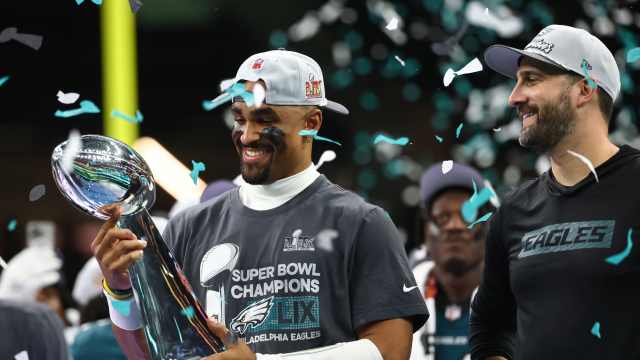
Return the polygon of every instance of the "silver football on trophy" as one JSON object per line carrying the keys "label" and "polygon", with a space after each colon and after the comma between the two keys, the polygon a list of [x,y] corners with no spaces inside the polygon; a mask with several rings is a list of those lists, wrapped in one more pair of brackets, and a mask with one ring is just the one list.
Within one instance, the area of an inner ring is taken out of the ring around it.
{"label": "silver football on trophy", "polygon": [[150,209],[155,200],[155,184],[152,173],[143,158],[130,147],[119,141],[108,137],[97,135],[82,135],[79,142],[71,140],[66,141],[55,148],[51,160],[54,179],[61,193],[77,207],[88,214],[104,220],[109,219],[109,214],[103,210],[108,205],[116,203],[123,207],[123,215],[134,214],[144,208]]}

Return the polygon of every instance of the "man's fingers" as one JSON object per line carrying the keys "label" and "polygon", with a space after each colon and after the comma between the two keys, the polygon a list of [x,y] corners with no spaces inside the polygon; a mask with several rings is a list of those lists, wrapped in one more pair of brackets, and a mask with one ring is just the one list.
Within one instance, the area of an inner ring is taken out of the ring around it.
{"label": "man's fingers", "polygon": [[124,271],[134,262],[139,259],[143,256],[143,250],[137,250],[121,256],[113,262],[111,264],[107,265],[109,270],[114,271]]}
{"label": "man's fingers", "polygon": [[[221,323],[213,319],[209,318],[207,320],[207,325],[210,331],[216,336],[222,340],[225,341],[226,333],[228,331],[225,326]],[[227,346],[226,342],[224,345]]]}
{"label": "man's fingers", "polygon": [[110,205],[103,208],[103,212],[112,214],[111,216],[101,227],[94,240],[92,244],[92,248],[97,247],[103,240],[107,232],[111,229],[115,227],[120,216],[122,212],[122,207],[114,205]]}
{"label": "man's fingers", "polygon": [[131,253],[139,250],[143,250],[146,246],[146,241],[140,240],[119,240],[116,244],[112,246],[111,251],[106,252],[102,258],[102,262],[105,266],[110,267],[110,265],[120,258]]}
{"label": "man's fingers", "polygon": [[113,244],[120,240],[134,240],[138,238],[130,230],[126,229],[118,229],[112,228],[107,232],[102,241],[98,244],[94,250],[94,254],[100,263],[101,262],[106,253],[112,249]]}

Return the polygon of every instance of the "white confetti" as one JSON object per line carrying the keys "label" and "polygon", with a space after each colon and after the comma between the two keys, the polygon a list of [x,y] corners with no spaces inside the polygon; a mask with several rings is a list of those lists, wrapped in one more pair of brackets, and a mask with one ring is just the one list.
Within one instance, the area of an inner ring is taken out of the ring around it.
{"label": "white confetti", "polygon": [[335,151],[331,150],[325,150],[321,155],[316,166],[316,169],[319,169],[323,163],[324,164],[326,162],[330,162],[336,159],[336,155]]}
{"label": "white confetti", "polygon": [[46,192],[46,188],[44,184],[40,184],[35,186],[30,190],[29,195],[29,200],[32,202],[39,200],[40,198],[44,196]]}
{"label": "white confetti", "polygon": [[502,128],[500,127],[496,128],[491,129],[495,132],[499,132],[502,131]]}
{"label": "white confetti", "polygon": [[445,174],[446,174],[452,170],[453,166],[453,161],[451,160],[447,160],[442,162],[442,173]]}
{"label": "white confetti", "polygon": [[396,55],[394,56],[395,58],[401,65],[402,66],[404,67],[405,65],[405,61],[400,58],[400,57]]}
{"label": "white confetti", "polygon": [[483,70],[482,64],[478,58],[474,58],[473,60],[466,65],[461,69],[457,71],[452,70],[454,69],[449,68],[446,72],[444,77],[443,82],[446,87],[452,82],[455,76],[468,74],[478,72]]}
{"label": "white confetti", "polygon": [[254,101],[255,107],[258,108],[264,103],[266,93],[264,88],[260,83],[256,83],[253,89]]}
{"label": "white confetti", "polygon": [[398,28],[398,24],[399,22],[397,17],[393,17],[385,27],[388,30],[392,31],[397,29]]}
{"label": "white confetti", "polygon": [[17,360],[29,360],[28,352],[25,350],[24,350],[14,355],[14,359]]}
{"label": "white confetti", "polygon": [[81,96],[77,93],[69,92],[71,93],[66,93],[66,94],[60,90],[59,90],[57,94],[57,98],[60,103],[67,104],[72,104],[76,102],[79,98]]}
{"label": "white confetti", "polygon": [[316,234],[316,239],[314,243],[316,248],[329,252],[332,252],[334,247],[333,244],[333,240],[338,237],[339,233],[333,229],[325,229]]}
{"label": "white confetti", "polygon": [[590,170],[593,174],[596,180],[596,182],[599,182],[598,176],[593,165],[591,161],[583,155],[580,154],[571,150],[567,150],[568,153],[576,157],[584,163],[585,163]]}
{"label": "white confetti", "polygon": [[73,171],[73,162],[77,154],[81,151],[82,143],[79,131],[74,129],[70,133],[68,140],[63,153],[61,162],[63,168],[65,172],[70,173]]}

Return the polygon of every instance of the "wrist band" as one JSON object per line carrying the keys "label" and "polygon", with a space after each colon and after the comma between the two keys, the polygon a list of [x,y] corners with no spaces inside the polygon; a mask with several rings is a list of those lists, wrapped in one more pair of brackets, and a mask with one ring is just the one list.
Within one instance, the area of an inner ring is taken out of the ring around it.
{"label": "wrist band", "polygon": [[103,290],[112,298],[118,300],[126,300],[132,297],[133,296],[133,292],[131,288],[130,288],[126,290],[115,290],[110,288],[106,280],[106,279],[103,278],[102,283]]}
{"label": "wrist band", "polygon": [[103,292],[107,300],[110,318],[113,324],[122,329],[125,330],[131,331],[139,329],[143,326],[141,314],[136,298],[133,293],[127,298],[122,300],[112,297],[105,287]]}

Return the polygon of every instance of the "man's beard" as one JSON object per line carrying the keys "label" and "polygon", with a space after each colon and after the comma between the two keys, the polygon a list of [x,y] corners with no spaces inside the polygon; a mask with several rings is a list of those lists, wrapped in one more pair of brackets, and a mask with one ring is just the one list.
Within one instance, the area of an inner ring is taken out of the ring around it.
{"label": "man's beard", "polygon": [[570,106],[568,94],[563,93],[558,101],[554,103],[549,102],[538,107],[536,123],[527,127],[522,129],[519,138],[520,145],[526,148],[529,148],[539,153],[547,153],[574,130],[576,113],[574,109]]}
{"label": "man's beard", "polygon": [[459,258],[454,257],[448,260],[444,263],[442,267],[444,271],[451,274],[456,277],[461,277],[463,276],[478,266],[481,262],[467,262]]}
{"label": "man's beard", "polygon": [[272,154],[267,165],[261,170],[255,174],[251,175],[246,166],[241,159],[240,169],[242,177],[245,182],[249,184],[256,185],[264,184],[268,182],[270,175],[271,166],[273,161],[274,154]]}

